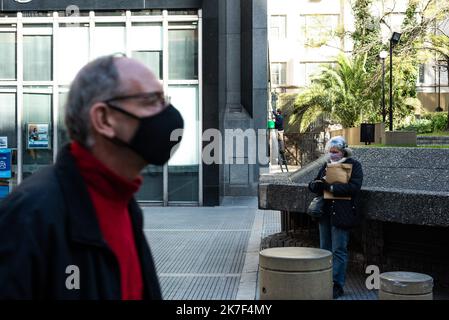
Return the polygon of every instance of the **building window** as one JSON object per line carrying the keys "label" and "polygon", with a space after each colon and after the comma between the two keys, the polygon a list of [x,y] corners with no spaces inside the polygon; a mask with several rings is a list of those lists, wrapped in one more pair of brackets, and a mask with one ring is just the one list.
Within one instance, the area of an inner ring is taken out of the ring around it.
{"label": "building window", "polygon": [[64,84],[69,84],[73,80],[77,73],[89,60],[89,30],[88,26],[82,25],[80,27],[61,24],[58,30],[58,41],[55,45],[56,63],[56,76],[58,81]]}
{"label": "building window", "polygon": [[169,49],[169,80],[198,80],[198,48],[197,29],[190,29],[182,30],[174,29],[168,31]]}
{"label": "building window", "polygon": [[[23,96],[23,119],[24,123],[23,132],[24,130],[22,151],[23,153],[23,178],[25,179],[44,166],[50,165],[53,161],[52,132],[52,96],[49,94],[43,94],[25,93]],[[48,126],[47,136],[48,142],[48,148],[33,149],[28,146],[30,145],[29,126],[33,125],[43,124]]]}
{"label": "building window", "polygon": [[320,70],[321,70],[321,66],[325,65],[329,65],[333,64],[329,62],[322,63],[324,62],[310,62],[308,63],[300,63],[299,68],[299,86],[303,87],[308,86],[311,84],[312,78],[318,74],[319,74]]}
{"label": "building window", "polygon": [[52,81],[52,36],[46,35],[27,35],[23,37],[23,64],[24,76],[23,74],[24,81]]}
{"label": "building window", "polygon": [[[201,99],[200,62],[201,20],[196,10],[169,11],[166,17],[161,10],[134,11],[128,17],[124,10],[111,12],[95,12],[91,18],[88,12],[81,12],[79,17],[66,18],[66,12],[23,12],[25,24],[21,25],[16,17],[14,23],[2,22],[0,30],[0,83],[0,127],[0,136],[3,144],[13,149],[13,176],[9,184],[11,188],[41,168],[52,163],[57,151],[70,141],[64,122],[64,113],[70,84],[78,71],[87,63],[100,56],[119,53],[134,57],[149,67],[162,81],[164,89],[185,119],[184,135],[177,152],[165,166],[149,166],[141,172],[145,182],[136,197],[142,201],[168,204],[174,202],[200,203],[201,151]],[[0,13],[0,19],[6,16]]]}
{"label": "building window", "polygon": [[274,85],[284,85],[287,83],[286,78],[286,63],[284,62],[278,63],[280,62],[275,62],[277,63],[271,63],[271,84]]}
{"label": "building window", "polygon": [[195,202],[198,201],[199,172],[200,156],[199,158],[200,148],[198,136],[200,131],[199,124],[199,116],[198,85],[170,85],[168,89],[168,94],[171,98],[172,103],[176,105],[184,120],[185,127],[184,127],[182,140],[177,151],[168,163],[168,202],[179,201]]}
{"label": "building window", "polygon": [[95,27],[93,37],[94,37],[93,48],[93,55],[90,60],[92,60],[98,57],[110,54],[116,54],[120,53],[125,54],[126,51],[125,46],[125,24],[117,23],[97,23]]}
{"label": "building window", "polygon": [[324,45],[328,43],[331,39],[335,38],[335,34],[338,27],[339,21],[339,15],[303,15],[300,17],[301,29],[302,33],[304,36],[304,41],[307,46],[315,47],[319,47]]}
{"label": "building window", "polygon": [[425,81],[425,66],[424,64],[420,64],[419,67],[419,75],[418,79],[420,84],[423,84]]}
{"label": "building window", "polygon": [[16,37],[15,32],[0,32],[0,80],[16,80]]}
{"label": "building window", "polygon": [[0,123],[0,136],[7,138],[7,147],[12,148],[17,148],[16,129],[17,129],[16,116],[16,93],[4,92],[6,93],[0,92],[0,106],[1,110]]}
{"label": "building window", "polygon": [[159,79],[162,79],[162,51],[133,51],[132,53],[132,57],[138,60],[144,64],[157,75]]}
{"label": "building window", "polygon": [[286,37],[286,15],[272,15],[270,18],[270,40],[278,40],[285,39]]}
{"label": "building window", "polygon": [[168,15],[191,15],[193,16],[197,14],[197,11],[195,10],[169,10],[168,13]]}
{"label": "building window", "polygon": [[162,68],[163,62],[162,46],[163,48],[162,39],[162,35],[163,31],[161,23],[133,23],[129,37],[129,44],[132,57],[140,61],[150,68],[161,80],[163,76]]}

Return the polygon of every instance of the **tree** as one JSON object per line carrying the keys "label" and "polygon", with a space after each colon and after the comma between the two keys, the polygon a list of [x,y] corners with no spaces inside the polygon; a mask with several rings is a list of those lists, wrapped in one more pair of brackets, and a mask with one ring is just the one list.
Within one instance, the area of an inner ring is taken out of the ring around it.
{"label": "tree", "polygon": [[365,69],[366,61],[366,55],[358,56],[352,59],[342,54],[337,57],[337,62],[335,66],[329,65],[323,65],[321,72],[312,79],[312,85],[306,90],[298,96],[295,102],[295,110],[290,120],[291,125],[299,121],[300,125],[300,129],[303,133],[311,123],[319,116],[324,113],[328,113],[335,121],[340,123],[345,127],[351,127],[360,124],[363,117],[363,113],[372,108],[372,101],[367,90],[368,74]]}
{"label": "tree", "polygon": [[[307,126],[323,113],[329,113],[333,120],[340,123],[345,127],[349,127],[357,125],[364,121],[374,122],[381,121],[381,90],[382,68],[377,57],[382,50],[388,50],[389,43],[382,43],[381,30],[382,24],[391,30],[386,18],[393,12],[385,12],[381,17],[374,17],[370,9],[373,4],[373,0],[355,0],[351,2],[355,20],[355,31],[349,34],[354,42],[354,49],[350,57],[338,56],[335,67],[323,66],[321,71],[315,78],[310,87],[298,95],[295,104],[294,116],[290,118],[291,123],[299,122],[301,131],[307,130]],[[413,118],[416,110],[421,109],[420,103],[416,96],[416,83],[418,75],[418,65],[428,59],[421,51],[429,51],[438,52],[447,62],[449,67],[449,37],[442,31],[437,35],[431,31],[449,16],[449,1],[421,0],[409,0],[402,27],[402,35],[400,43],[394,47],[393,64],[393,75],[394,119],[396,127],[403,125],[407,118]],[[390,76],[387,70],[386,79]]]}

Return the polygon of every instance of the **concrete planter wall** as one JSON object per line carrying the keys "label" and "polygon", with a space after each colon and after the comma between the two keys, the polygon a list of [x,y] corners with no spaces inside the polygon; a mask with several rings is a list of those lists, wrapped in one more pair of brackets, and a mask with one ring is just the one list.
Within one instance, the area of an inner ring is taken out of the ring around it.
{"label": "concrete planter wall", "polygon": [[385,144],[388,145],[412,145],[416,146],[417,142],[417,135],[415,131],[393,131],[391,132],[385,132]]}

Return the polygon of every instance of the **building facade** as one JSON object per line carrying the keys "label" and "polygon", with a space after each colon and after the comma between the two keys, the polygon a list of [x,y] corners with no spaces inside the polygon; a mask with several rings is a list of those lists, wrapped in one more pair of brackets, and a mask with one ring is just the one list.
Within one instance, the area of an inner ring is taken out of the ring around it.
{"label": "building facade", "polygon": [[335,36],[335,32],[342,24],[349,28],[351,18],[347,11],[347,7],[342,0],[323,0],[319,1],[307,0],[268,0],[269,22],[269,48],[271,83],[272,90],[280,93],[287,92],[297,92],[310,84],[311,77],[319,68],[321,64],[333,63],[338,52],[350,50],[349,43]]}
{"label": "building facade", "polygon": [[[449,111],[449,56],[443,56],[437,52],[433,51],[429,51],[428,54],[432,56],[427,64],[422,64],[419,68],[419,74],[417,88],[417,95],[422,104],[427,111]],[[435,31],[435,35],[440,35],[445,34],[449,38],[449,18],[441,22]]]}
{"label": "building facade", "polygon": [[[279,93],[292,93],[297,92],[309,85],[313,74],[317,72],[321,64],[332,64],[339,53],[350,53],[353,48],[352,39],[348,36],[339,36],[343,31],[354,31],[354,19],[350,0],[268,0],[269,30],[269,47],[271,91]],[[440,100],[441,109],[447,111],[449,103],[449,78],[447,70],[442,64],[447,66],[447,62],[440,61],[436,58],[420,66],[417,84],[417,96],[426,111],[435,111]],[[380,24],[383,42],[387,44],[393,31],[400,32],[409,0],[379,0],[373,2],[371,7],[373,16],[385,19],[385,24]],[[449,19],[441,23],[439,29],[449,35]]]}
{"label": "building facade", "polygon": [[[172,102],[182,113],[185,123],[183,139],[174,157],[164,166],[149,166],[143,171],[144,183],[136,197],[143,203],[161,205],[219,205],[221,197],[229,195],[255,195],[261,165],[235,161],[235,157],[206,165],[202,160],[203,149],[211,142],[202,136],[207,129],[218,129],[226,143],[226,130],[265,129],[267,96],[267,50],[267,15],[266,0],[177,0],[95,1],[34,0],[28,1],[0,0],[0,132],[1,148],[11,149],[11,179],[2,179],[0,183],[10,191],[18,184],[42,167],[53,163],[60,148],[69,141],[64,124],[64,105],[71,81],[82,66],[99,56],[118,53],[138,59],[151,68],[159,77]],[[248,158],[248,147],[242,157]]]}

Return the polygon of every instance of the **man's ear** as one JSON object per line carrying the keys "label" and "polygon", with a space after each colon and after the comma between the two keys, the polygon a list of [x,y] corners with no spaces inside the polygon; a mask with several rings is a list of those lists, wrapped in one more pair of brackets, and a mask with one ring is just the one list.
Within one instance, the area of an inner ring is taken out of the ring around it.
{"label": "man's ear", "polygon": [[113,122],[113,118],[109,116],[109,109],[104,102],[96,102],[91,108],[89,113],[92,127],[94,131],[104,136],[111,138],[115,136],[114,130],[111,124],[111,120]]}

